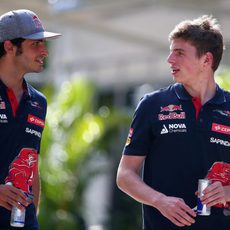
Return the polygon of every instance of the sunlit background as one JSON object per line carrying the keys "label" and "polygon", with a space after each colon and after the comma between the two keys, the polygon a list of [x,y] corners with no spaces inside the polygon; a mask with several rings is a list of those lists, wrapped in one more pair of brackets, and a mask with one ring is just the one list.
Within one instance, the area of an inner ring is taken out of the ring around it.
{"label": "sunlit background", "polygon": [[43,92],[46,96],[49,104],[45,131],[43,135],[40,165],[42,188],[39,219],[41,230],[86,230],[141,230],[141,206],[116,188],[115,180],[117,167],[135,106],[143,94],[172,83],[168,66],[166,60],[169,50],[168,35],[175,25],[182,20],[194,18],[204,14],[211,14],[219,20],[224,36],[226,49],[218,74],[218,82],[230,90],[230,76],[228,68],[230,61],[230,0],[17,0],[1,0],[0,9],[1,14],[10,10],[26,8],[36,12],[47,30],[64,34],[61,38],[48,42],[50,54],[46,62],[45,70],[40,74],[32,74],[27,77],[28,81]]}

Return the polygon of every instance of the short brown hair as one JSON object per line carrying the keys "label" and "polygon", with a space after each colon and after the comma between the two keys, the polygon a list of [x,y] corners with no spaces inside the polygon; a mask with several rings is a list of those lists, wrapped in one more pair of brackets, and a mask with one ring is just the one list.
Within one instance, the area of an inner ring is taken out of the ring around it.
{"label": "short brown hair", "polygon": [[174,28],[169,35],[169,40],[170,42],[175,39],[179,38],[189,42],[195,47],[197,52],[197,56],[200,57],[204,54],[208,52],[212,53],[213,57],[213,61],[212,68],[214,72],[217,69],[222,58],[223,51],[224,47],[222,33],[216,19],[208,15],[204,15],[194,20],[187,20],[183,21],[177,25]]}
{"label": "short brown hair", "polygon": [[[25,42],[25,39],[21,38],[18,38],[10,40],[12,44],[16,46],[18,49],[18,54],[21,53],[21,45],[24,40]],[[4,42],[1,42],[0,45],[0,58],[2,58],[6,53],[5,49],[4,48]]]}

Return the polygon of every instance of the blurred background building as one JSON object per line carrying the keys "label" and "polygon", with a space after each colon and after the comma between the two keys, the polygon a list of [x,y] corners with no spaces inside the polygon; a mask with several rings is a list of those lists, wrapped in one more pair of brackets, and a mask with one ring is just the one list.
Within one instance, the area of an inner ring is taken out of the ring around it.
{"label": "blurred background building", "polygon": [[[230,62],[230,13],[230,0],[22,0],[18,1],[12,0],[1,0],[0,15],[10,10],[26,8],[35,11],[47,29],[64,34],[61,38],[48,43],[50,54],[44,72],[28,80],[40,87],[44,85],[54,85],[58,91],[65,81],[82,77],[94,83],[100,90],[99,96],[102,102],[110,98],[109,102],[118,107],[128,106],[133,107],[144,93],[168,84],[172,82],[168,65],[166,61],[169,51],[168,35],[177,23],[183,20],[195,18],[204,14],[212,15],[218,19],[223,32],[226,48],[221,66],[228,66]],[[108,205],[121,202],[112,197],[111,192],[115,187],[114,171],[112,172],[111,159],[105,156],[95,156],[86,165],[88,171],[96,171],[100,168],[103,172],[94,177],[84,191],[82,216],[86,218],[86,229],[97,230],[102,230],[108,216],[108,210],[112,208]],[[119,143],[114,142],[113,153],[117,151],[117,155],[112,159],[118,162],[127,130],[119,138]],[[57,213],[58,218],[63,219],[65,215],[63,206]],[[129,228],[118,227],[113,229],[129,230]],[[115,213],[114,227],[119,214]],[[40,229],[46,230],[45,226]],[[104,106],[102,110],[106,113]],[[67,229],[77,229],[68,227]]]}
{"label": "blurred background building", "polygon": [[[230,4],[230,0],[115,0],[22,0],[18,1],[12,0],[1,0],[0,14],[12,9],[25,8],[33,10],[38,13],[47,28],[60,32],[65,36],[51,44],[51,57],[49,61],[49,67],[46,73],[44,72],[45,77],[39,77],[40,81],[60,83],[69,78],[76,72],[82,74],[86,77],[91,79],[101,86],[113,89],[120,88],[126,88],[130,86],[146,83],[164,83],[171,80],[166,60],[169,48],[168,39],[168,34],[179,21],[189,18],[194,18],[203,14],[211,14],[217,18],[222,26],[227,51],[230,43],[230,22],[229,18]],[[225,53],[223,64],[228,64],[230,57],[229,51]]]}

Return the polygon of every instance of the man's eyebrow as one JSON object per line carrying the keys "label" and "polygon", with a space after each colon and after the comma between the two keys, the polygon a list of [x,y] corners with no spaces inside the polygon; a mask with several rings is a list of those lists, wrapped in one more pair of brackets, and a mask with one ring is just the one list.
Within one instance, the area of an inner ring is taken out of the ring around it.
{"label": "man's eyebrow", "polygon": [[40,42],[47,41],[44,39],[31,39],[31,41]]}
{"label": "man's eyebrow", "polygon": [[173,48],[175,49],[171,49],[171,51],[177,51],[184,52],[184,49],[178,48]]}

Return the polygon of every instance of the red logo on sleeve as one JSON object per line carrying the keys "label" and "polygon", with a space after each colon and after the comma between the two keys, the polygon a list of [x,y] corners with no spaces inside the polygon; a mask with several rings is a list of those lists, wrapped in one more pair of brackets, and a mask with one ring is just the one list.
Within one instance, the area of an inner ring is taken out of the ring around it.
{"label": "red logo on sleeve", "polygon": [[226,126],[221,124],[213,123],[212,124],[212,131],[221,133],[225,134],[230,135],[230,126]]}
{"label": "red logo on sleeve", "polygon": [[44,128],[45,124],[44,120],[41,119],[33,115],[29,114],[28,117],[28,121],[27,119],[28,122],[41,127]]}

